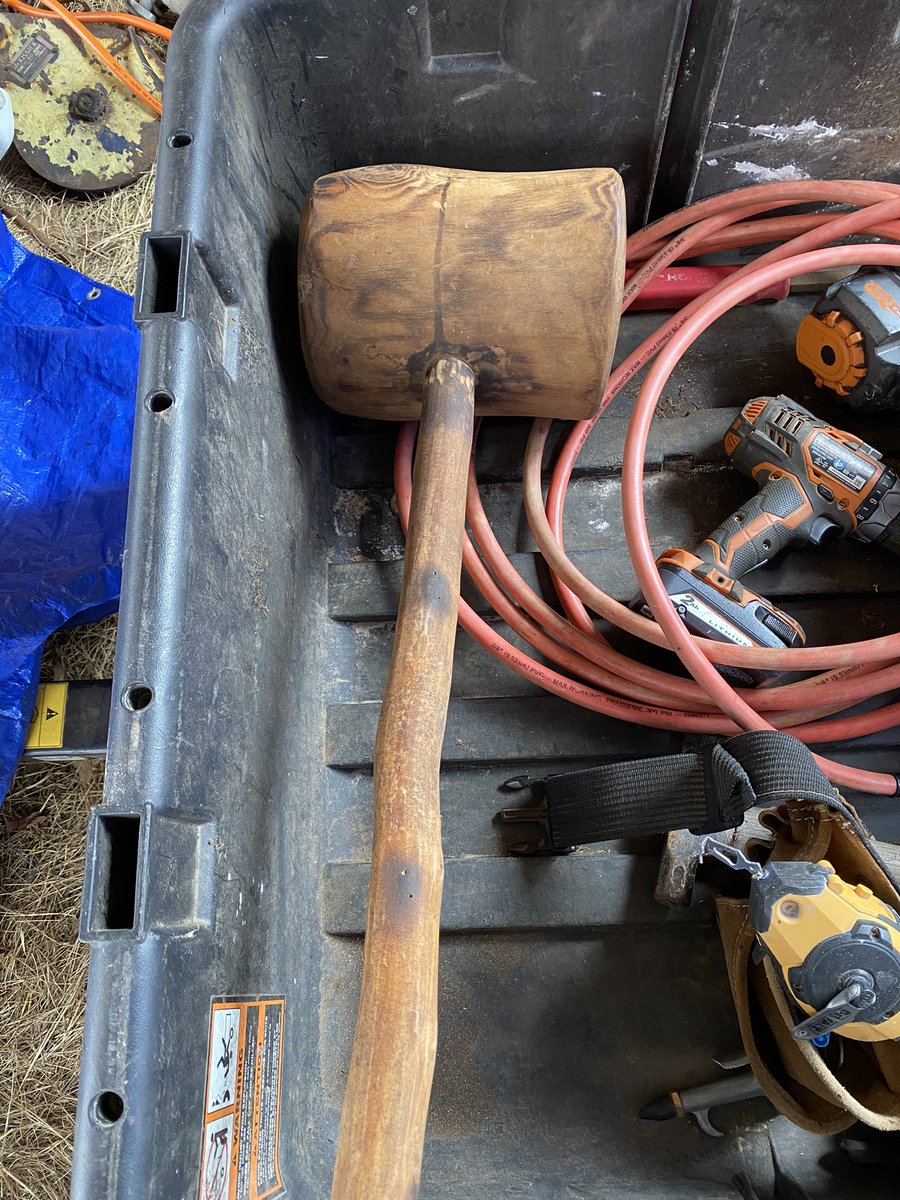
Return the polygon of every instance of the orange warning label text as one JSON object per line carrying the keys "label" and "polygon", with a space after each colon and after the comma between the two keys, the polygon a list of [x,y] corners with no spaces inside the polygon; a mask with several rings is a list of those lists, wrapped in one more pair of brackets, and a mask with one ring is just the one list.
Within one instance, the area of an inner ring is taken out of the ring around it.
{"label": "orange warning label text", "polygon": [[271,1200],[284,1194],[278,1161],[284,997],[216,998],[211,1004],[205,1093],[199,1200]]}

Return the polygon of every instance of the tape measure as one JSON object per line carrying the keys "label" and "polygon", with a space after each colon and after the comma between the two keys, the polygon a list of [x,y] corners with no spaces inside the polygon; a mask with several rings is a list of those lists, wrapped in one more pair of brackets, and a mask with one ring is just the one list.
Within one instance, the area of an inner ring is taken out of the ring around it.
{"label": "tape measure", "polygon": [[709,856],[752,876],[748,917],[760,944],[777,965],[800,1018],[793,1027],[793,1036],[803,1042],[835,1033],[856,1040],[870,1042],[900,1038],[900,915],[863,883],[852,884],[841,878],[829,861],[772,861],[765,867],[749,859],[731,845],[706,836],[701,844],[700,861]]}
{"label": "tape measure", "polygon": [[900,401],[900,273],[884,268],[864,268],[826,288],[810,314],[803,319],[797,331],[796,352],[798,360],[813,373],[817,386],[831,389],[851,408],[874,411],[890,409]]}

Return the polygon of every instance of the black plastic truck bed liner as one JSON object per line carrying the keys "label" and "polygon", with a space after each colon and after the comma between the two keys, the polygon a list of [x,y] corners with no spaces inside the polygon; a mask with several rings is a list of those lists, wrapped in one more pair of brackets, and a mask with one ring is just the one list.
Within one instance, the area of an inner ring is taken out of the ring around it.
{"label": "black plastic truck bed liner", "polygon": [[[295,270],[300,205],[314,177],[338,167],[402,160],[481,168],[545,169],[609,163],[625,175],[633,225],[654,205],[684,201],[688,114],[736,120],[698,99],[685,56],[706,46],[705,71],[763,71],[758,61],[728,59],[723,22],[745,40],[768,9],[772,34],[765,57],[782,125],[810,117],[812,98],[791,96],[772,60],[790,4],[582,3],[194,0],[172,43],[153,231],[144,248],[137,308],[145,332],[105,802],[93,818],[82,929],[92,951],[72,1195],[80,1200],[327,1196],[357,998],[368,871],[373,737],[392,636],[402,549],[390,478],[394,430],[329,414],[306,383],[299,344]],[[653,903],[659,843],[607,843],[565,858],[512,858],[494,820],[506,778],[679,749],[681,737],[614,722],[540,693],[460,635],[443,767],[445,886],[438,1061],[424,1165],[423,1198],[664,1199],[775,1195],[787,1179],[808,1197],[894,1196],[887,1168],[855,1165],[835,1140],[802,1134],[757,1101],[717,1114],[726,1137],[711,1139],[690,1122],[642,1123],[637,1110],[656,1095],[718,1076],[715,1060],[740,1046],[710,905],[676,914]],[[734,410],[752,396],[783,391],[832,415],[793,360],[793,332],[807,305],[798,300],[737,311],[704,340],[670,382],[652,438],[646,493],[652,534],[658,549],[708,532],[751,488],[722,462],[721,437]],[[789,606],[816,640],[897,630],[900,571],[888,555],[847,545],[793,557],[768,572],[760,590]],[[635,591],[619,526],[619,466],[630,395],[622,395],[589,442],[570,493],[566,544],[587,572],[623,600]],[[482,429],[479,464],[486,505],[503,544],[527,577],[540,577],[520,502],[519,471],[527,424],[490,420]],[[808,54],[875,38],[845,6],[819,4]],[[834,750],[851,762],[897,770],[894,732]],[[257,1122],[240,1133],[216,1114],[258,1080]],[[881,837],[900,839],[895,801],[866,801],[861,810]],[[900,451],[897,423],[855,422],[889,456]],[[830,174],[851,174],[858,144],[835,140]],[[656,323],[652,313],[623,322],[623,349]],[[888,43],[891,6],[859,4]],[[719,172],[716,188],[748,182]],[[856,1130],[866,1157],[882,1155]]]}

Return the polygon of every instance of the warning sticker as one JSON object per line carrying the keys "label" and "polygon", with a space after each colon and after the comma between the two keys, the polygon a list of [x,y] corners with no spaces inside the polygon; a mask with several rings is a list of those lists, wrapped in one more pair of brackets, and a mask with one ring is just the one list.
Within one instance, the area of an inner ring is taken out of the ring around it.
{"label": "warning sticker", "polygon": [[201,1195],[204,1200],[226,1200],[229,1194],[230,1162],[232,1147],[233,1123],[230,1116],[208,1123],[205,1127],[201,1184]]}
{"label": "warning sticker", "polygon": [[43,683],[39,685],[36,699],[26,740],[26,749],[49,749],[62,747],[64,722],[68,688],[68,683]]}
{"label": "warning sticker", "polygon": [[285,1194],[278,1164],[278,1150],[284,997],[215,998],[211,1003],[199,1200],[264,1200]]}

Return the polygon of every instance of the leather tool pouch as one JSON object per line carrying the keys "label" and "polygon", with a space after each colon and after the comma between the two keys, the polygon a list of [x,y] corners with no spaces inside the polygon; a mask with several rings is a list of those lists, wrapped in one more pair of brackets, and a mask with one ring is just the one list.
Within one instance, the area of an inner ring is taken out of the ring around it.
{"label": "leather tool pouch", "polygon": [[[900,1041],[861,1042],[834,1034],[824,1051],[794,1038],[791,1029],[796,1020],[776,966],[767,955],[754,963],[755,934],[749,923],[747,902],[721,897],[716,902],[719,927],[744,1046],[756,1078],[777,1110],[807,1131],[837,1134],[858,1120],[880,1130],[900,1130]],[[762,822],[776,834],[773,858],[830,862],[844,880],[866,883],[880,899],[900,910],[900,895],[865,839],[866,833],[852,808],[843,803],[839,812],[831,804],[799,798],[763,813]]]}

